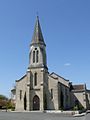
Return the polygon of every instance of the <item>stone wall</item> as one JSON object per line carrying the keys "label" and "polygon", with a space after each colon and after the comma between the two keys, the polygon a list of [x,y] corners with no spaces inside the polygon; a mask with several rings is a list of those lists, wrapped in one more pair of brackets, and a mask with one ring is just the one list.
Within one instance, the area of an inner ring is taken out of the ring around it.
{"label": "stone wall", "polygon": [[[27,76],[24,76],[24,77],[20,79],[20,80],[16,82],[16,110],[19,111],[23,111],[24,109],[24,98],[27,87]],[[20,91],[22,91],[21,95],[21,99],[20,96]],[[27,95],[26,94],[26,96],[27,96]]]}

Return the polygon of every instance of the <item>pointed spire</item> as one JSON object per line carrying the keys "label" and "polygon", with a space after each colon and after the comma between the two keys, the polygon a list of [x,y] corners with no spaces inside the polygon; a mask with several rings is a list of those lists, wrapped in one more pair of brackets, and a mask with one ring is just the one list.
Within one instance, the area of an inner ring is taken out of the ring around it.
{"label": "pointed spire", "polygon": [[45,44],[42,33],[39,21],[39,17],[37,16],[36,22],[34,30],[34,33],[32,38],[31,45],[34,44],[44,44],[45,46]]}

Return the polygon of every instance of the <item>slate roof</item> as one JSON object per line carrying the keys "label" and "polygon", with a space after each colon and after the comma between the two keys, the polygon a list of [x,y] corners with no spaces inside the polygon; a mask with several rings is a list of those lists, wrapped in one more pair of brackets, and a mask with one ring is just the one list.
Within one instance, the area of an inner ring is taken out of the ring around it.
{"label": "slate roof", "polygon": [[73,90],[76,91],[81,91],[86,89],[85,84],[80,84],[78,85],[73,85]]}
{"label": "slate roof", "polygon": [[32,38],[31,45],[36,44],[42,44],[46,46],[44,40],[41,29],[39,19],[38,15],[36,21],[36,22],[34,30],[34,33]]}

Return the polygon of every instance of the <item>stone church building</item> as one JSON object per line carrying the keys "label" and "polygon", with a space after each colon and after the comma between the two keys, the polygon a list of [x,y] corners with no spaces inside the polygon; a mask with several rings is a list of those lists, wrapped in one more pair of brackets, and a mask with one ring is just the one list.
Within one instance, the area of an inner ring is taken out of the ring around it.
{"label": "stone church building", "polygon": [[[38,16],[37,17],[36,22],[32,39],[30,46],[29,61],[29,65],[25,75],[20,79],[18,80],[16,80],[16,87],[14,93],[15,97],[15,101],[16,107],[14,108],[18,111],[22,111],[27,110],[25,111],[41,110],[39,111],[48,110],[59,110],[63,109],[67,110],[72,108],[76,105],[81,106],[86,109],[88,109],[90,106],[90,91],[88,90],[87,89],[85,84],[77,85],[71,85],[73,84],[69,81],[53,72],[51,73],[48,72],[47,60],[46,47],[46,46],[42,33]],[[12,93],[13,95],[13,92]]]}

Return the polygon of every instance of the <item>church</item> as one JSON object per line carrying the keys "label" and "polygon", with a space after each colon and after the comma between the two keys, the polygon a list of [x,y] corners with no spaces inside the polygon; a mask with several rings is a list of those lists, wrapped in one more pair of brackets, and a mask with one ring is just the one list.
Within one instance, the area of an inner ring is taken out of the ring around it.
{"label": "church", "polygon": [[[50,73],[49,73],[48,69],[47,62],[46,45],[43,37],[41,28],[39,20],[39,18],[37,15],[35,26],[33,35],[30,46],[29,59],[29,65],[25,75],[18,80],[16,80],[16,85],[14,93],[15,97],[15,110],[18,111],[32,111],[37,110],[41,111],[48,110],[68,110],[74,108],[76,105],[79,108],[89,109],[90,107],[90,90],[87,90],[86,85],[86,84],[73,85],[69,80],[67,80],[54,72]],[[13,95],[13,89],[11,92],[12,92]]]}

